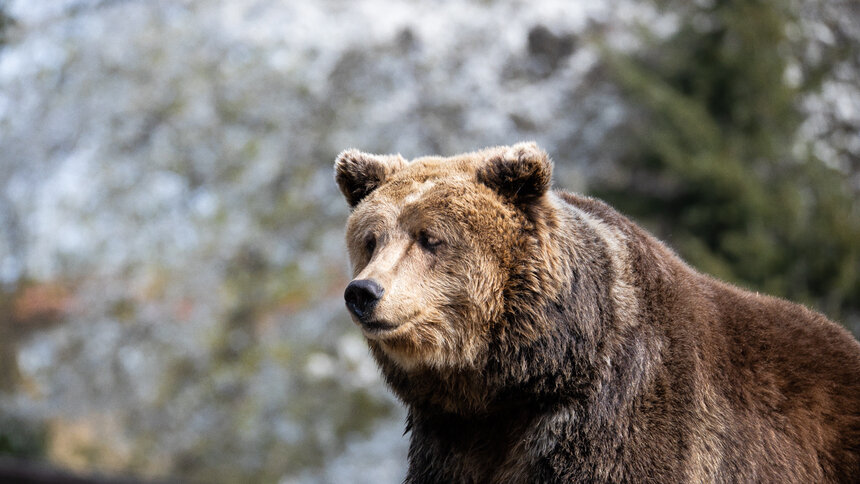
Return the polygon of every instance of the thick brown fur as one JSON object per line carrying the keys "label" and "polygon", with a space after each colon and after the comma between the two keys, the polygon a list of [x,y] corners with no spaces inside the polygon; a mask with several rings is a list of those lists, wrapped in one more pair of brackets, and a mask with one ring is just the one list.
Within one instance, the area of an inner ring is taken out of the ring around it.
{"label": "thick brown fur", "polygon": [[347,242],[356,278],[374,280],[385,291],[369,316],[355,317],[388,384],[408,408],[407,430],[411,433],[407,482],[860,482],[860,345],[843,328],[801,305],[735,288],[694,271],[660,242],[599,200],[551,190],[552,161],[535,144],[527,143],[446,158],[430,157],[413,160],[346,151],[336,161],[336,179],[353,210],[347,225]]}

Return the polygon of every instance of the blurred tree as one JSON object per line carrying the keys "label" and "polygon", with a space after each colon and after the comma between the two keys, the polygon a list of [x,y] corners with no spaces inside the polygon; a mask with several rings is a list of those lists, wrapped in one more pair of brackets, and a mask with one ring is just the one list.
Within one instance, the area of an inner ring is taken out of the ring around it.
{"label": "blurred tree", "polygon": [[35,422],[14,416],[0,414],[0,458],[7,456],[22,459],[34,459],[44,455],[47,442],[47,426],[41,422]]}
{"label": "blurred tree", "polygon": [[[44,425],[20,418],[14,415],[0,413],[0,456],[11,456],[25,458],[37,457],[43,455],[46,443],[46,431]],[[15,359],[16,327],[13,314],[13,302],[16,295],[15,288],[8,288],[0,286],[0,391],[8,391],[14,388],[15,381],[18,375],[18,369]],[[7,41],[6,32],[13,22],[12,18],[8,15],[7,4],[6,0],[0,0],[0,50]],[[0,196],[0,220],[3,220],[2,201]]]}
{"label": "blurred tree", "polygon": [[0,47],[6,43],[6,32],[9,26],[13,24],[12,18],[8,15],[7,4],[7,0],[0,0]]}
{"label": "blurred tree", "polygon": [[814,141],[800,138],[799,129],[804,120],[801,101],[821,90],[823,83],[853,50],[835,44],[815,56],[814,62],[799,54],[810,39],[791,39],[787,33],[801,30],[791,3],[744,0],[708,2],[656,1],[657,7],[678,14],[678,29],[665,38],[650,37],[650,44],[632,55],[607,53],[609,71],[632,108],[632,114],[611,138],[622,144],[622,157],[616,171],[592,185],[592,192],[642,221],[674,246],[691,263],[706,272],[735,283],[813,305],[858,330],[856,321],[860,312],[860,212],[849,177],[852,164],[824,158],[813,149]]}

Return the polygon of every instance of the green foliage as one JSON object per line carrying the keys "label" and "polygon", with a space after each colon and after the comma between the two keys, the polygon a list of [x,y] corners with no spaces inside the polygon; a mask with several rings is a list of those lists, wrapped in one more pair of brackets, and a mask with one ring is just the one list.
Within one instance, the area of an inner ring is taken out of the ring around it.
{"label": "green foliage", "polygon": [[4,0],[0,0],[0,49],[6,43],[7,39],[6,34],[6,30],[14,24],[14,19],[8,15],[7,10],[7,2]]}
{"label": "green foliage", "polygon": [[[614,138],[623,144],[620,173],[592,185],[592,191],[656,231],[695,266],[708,273],[757,290],[810,304],[841,320],[857,319],[860,307],[860,212],[844,173],[830,167],[798,139],[798,129],[803,119],[799,100],[821,87],[816,81],[828,65],[808,66],[805,82],[787,83],[784,76],[794,47],[785,34],[795,21],[787,3],[740,0],[721,2],[658,2],[658,6],[678,13],[680,27],[671,37],[656,40],[633,56],[609,52],[605,54],[611,75],[632,108],[631,116]],[[833,69],[839,53],[829,53],[829,68]]]}
{"label": "green foliage", "polygon": [[18,458],[38,458],[44,456],[47,443],[47,430],[44,423],[37,423],[8,415],[0,415],[0,456],[10,456]]}

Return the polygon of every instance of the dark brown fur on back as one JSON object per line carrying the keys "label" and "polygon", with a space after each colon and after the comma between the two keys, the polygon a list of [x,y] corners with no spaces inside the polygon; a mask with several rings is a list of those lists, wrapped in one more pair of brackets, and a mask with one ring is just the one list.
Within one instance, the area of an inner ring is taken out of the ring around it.
{"label": "dark brown fur on back", "polygon": [[[416,277],[416,291],[428,291],[417,304],[439,310],[425,322],[400,321],[390,337],[370,331],[361,319],[371,350],[391,388],[409,408],[407,429],[411,434],[407,482],[860,482],[860,345],[843,328],[801,305],[741,290],[694,271],[657,240],[599,200],[549,190],[552,164],[535,145],[515,145],[455,157],[373,167],[356,152],[349,152],[349,164],[360,166],[362,172],[338,171],[338,181],[354,210],[347,236],[357,276],[387,281],[378,312],[384,314],[403,277]],[[435,213],[440,249],[419,250],[412,245],[425,234],[412,226],[417,215],[397,216],[405,205],[420,213]],[[421,275],[389,275],[403,266]],[[373,235],[371,250],[354,247]],[[373,173],[370,185],[361,185],[361,173]],[[487,290],[473,301],[467,296],[479,290]],[[375,214],[388,210],[388,218],[377,220]],[[476,288],[462,292],[466,280]],[[441,229],[438,220],[451,221]]]}

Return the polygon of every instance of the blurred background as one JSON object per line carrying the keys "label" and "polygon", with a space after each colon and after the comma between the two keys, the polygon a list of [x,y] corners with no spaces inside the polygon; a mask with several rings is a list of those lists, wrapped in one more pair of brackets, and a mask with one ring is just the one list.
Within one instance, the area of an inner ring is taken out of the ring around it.
{"label": "blurred background", "polygon": [[400,482],[405,472],[404,411],[383,386],[363,340],[343,309],[342,293],[350,274],[342,236],[348,209],[333,181],[332,160],[345,147],[402,155],[449,154],[535,139],[556,161],[556,186],[604,198],[666,241],[696,268],[748,288],[802,302],[860,334],[860,6],[854,0],[574,0],[504,1],[261,0],[0,0],[0,458],[40,463],[70,472],[209,483]]}

